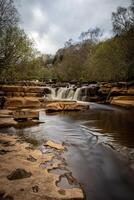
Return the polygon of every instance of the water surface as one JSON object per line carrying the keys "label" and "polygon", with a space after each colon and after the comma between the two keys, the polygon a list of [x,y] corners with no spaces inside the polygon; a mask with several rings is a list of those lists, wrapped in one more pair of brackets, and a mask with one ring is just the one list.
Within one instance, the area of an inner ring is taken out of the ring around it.
{"label": "water surface", "polygon": [[127,161],[111,149],[101,144],[103,142],[109,142],[121,146],[129,147],[130,148],[134,148],[134,110],[128,110],[111,106],[94,104],[95,103],[91,103],[90,110],[82,112],[54,113],[56,114],[47,115],[42,110],[40,113],[40,120],[46,122],[30,128],[24,128],[15,130],[13,127],[7,130],[11,133],[16,133],[21,136],[22,136],[27,140],[32,142],[36,141],[35,143],[41,144],[47,139],[51,139],[58,142],[64,142],[66,145],[68,150],[65,154],[66,159],[69,167],[73,173],[73,174],[83,186],[86,193],[87,199],[98,200],[123,200],[121,199],[128,200],[134,199],[134,177],[133,172],[129,169]]}

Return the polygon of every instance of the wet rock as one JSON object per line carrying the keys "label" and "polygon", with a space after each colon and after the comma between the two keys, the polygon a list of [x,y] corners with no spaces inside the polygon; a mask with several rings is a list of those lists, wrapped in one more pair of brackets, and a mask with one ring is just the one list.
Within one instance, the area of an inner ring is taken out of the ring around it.
{"label": "wet rock", "polygon": [[76,182],[75,182],[74,178],[69,175],[65,174],[63,175],[61,175],[59,180],[56,182],[57,186],[63,189],[80,188],[78,187],[80,187],[78,183]]}
{"label": "wet rock", "polygon": [[[12,200],[14,199],[1,199],[7,194],[11,194],[15,200],[24,200],[22,199],[28,200],[35,199],[42,200],[40,199],[47,200],[57,200],[64,199],[68,200],[75,199],[84,199],[83,192],[81,188],[73,188],[65,189],[65,195],[61,194],[57,191],[62,188],[57,187],[55,183],[58,179],[59,175],[52,173],[48,173],[48,169],[56,168],[61,163],[60,159],[62,151],[50,147],[53,151],[53,153],[49,154],[48,153],[42,154],[40,150],[28,148],[29,144],[25,142],[20,142],[18,136],[12,136],[4,134],[0,134],[0,141],[10,141],[16,145],[5,148],[13,152],[3,155],[5,156],[0,156],[0,191],[4,191],[5,194],[0,196],[0,200]],[[28,159],[30,155],[38,160],[35,162],[30,162],[26,161],[27,157]],[[43,168],[43,166],[39,167],[41,163],[45,163],[51,162],[52,166]],[[59,157],[55,161],[55,152],[58,152]],[[23,178],[25,177],[31,177],[29,178]],[[7,175],[9,175],[7,179]],[[8,181],[13,180],[15,181]]]}
{"label": "wet rock", "polygon": [[58,150],[64,150],[64,146],[61,144],[56,143],[50,140],[48,140],[45,144],[45,146],[48,146]]}
{"label": "wet rock", "polygon": [[89,109],[89,105],[81,103],[73,102],[53,102],[55,103],[50,103],[46,105],[46,112],[50,112],[65,111],[80,111]]}
{"label": "wet rock", "polygon": [[6,177],[10,180],[22,179],[27,178],[28,178],[32,175],[31,172],[28,172],[24,169],[17,169],[13,171],[12,172],[11,174]]}
{"label": "wet rock", "polygon": [[47,171],[50,173],[55,173],[53,174],[63,175],[68,172],[67,170],[58,168],[53,168]]}

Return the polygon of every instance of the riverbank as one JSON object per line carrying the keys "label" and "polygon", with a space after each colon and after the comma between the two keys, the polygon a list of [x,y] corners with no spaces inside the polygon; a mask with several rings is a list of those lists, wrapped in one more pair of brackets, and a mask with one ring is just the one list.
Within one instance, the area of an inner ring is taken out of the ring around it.
{"label": "riverbank", "polygon": [[134,107],[134,83],[132,82],[121,82],[119,83],[102,83],[86,84],[82,84],[78,83],[72,84],[67,83],[47,84],[41,85],[41,83],[34,86],[34,85],[0,85],[0,90],[1,94],[5,97],[4,101],[1,106],[2,107],[11,107],[15,106],[24,107],[29,107],[34,108],[41,107],[43,106],[42,101],[42,97],[46,102],[51,100],[52,101],[58,100],[59,101],[65,100],[76,101],[95,102],[99,103],[110,104],[124,107],[129,108]]}
{"label": "riverbank", "polygon": [[[80,186],[67,167],[64,159],[62,155],[65,149],[65,148],[62,144],[58,144],[51,141],[45,142],[40,150],[37,149],[25,142],[18,136],[11,136],[4,134],[0,133],[0,194],[0,199],[23,200],[23,199],[28,200],[36,199],[37,200],[64,200],[62,199],[68,200],[79,199],[77,200],[84,199],[83,191]],[[58,186],[63,176],[67,183],[66,189]],[[58,169],[61,174],[52,173],[50,172],[55,169]]]}
{"label": "riverbank", "polygon": [[[108,191],[103,189],[103,185],[109,188],[113,188],[114,184],[112,181],[114,175],[115,182],[118,181],[127,189],[132,187],[131,183],[123,182],[121,181],[120,177],[129,181],[129,176],[133,174],[134,166],[133,137],[132,133],[133,123],[132,111],[122,108],[117,108],[113,106],[103,105],[92,103],[89,110],[87,110],[76,112],[60,112],[51,114],[47,114],[41,109],[34,110],[40,110],[40,116],[38,121],[44,123],[29,125],[29,121],[23,122],[15,122],[19,125],[15,126],[11,124],[0,131],[4,132],[6,137],[12,134],[18,139],[15,144],[19,145],[20,152],[24,144],[27,144],[31,149],[26,156],[22,155],[23,159],[21,157],[23,163],[27,166],[27,162],[26,159],[33,161],[31,168],[37,157],[31,152],[34,150],[41,152],[43,156],[47,154],[55,157],[49,162],[45,161],[43,157],[42,157],[44,169],[49,173],[56,174],[61,181],[62,182],[56,182],[56,186],[62,190],[72,188],[71,182],[75,183],[73,187],[78,187],[78,182],[82,184],[88,200],[94,195],[91,190],[96,190],[95,195],[99,196],[104,194],[108,197],[103,200],[108,199],[112,200]],[[11,152],[5,152],[12,149],[7,149],[1,144],[1,157],[10,155],[11,157],[6,157],[8,162],[14,160],[15,149]],[[6,121],[7,117],[13,120],[12,118],[14,110],[2,110],[1,115]],[[20,169],[23,169],[22,174],[26,174],[30,172],[30,168],[23,168],[17,164],[16,168],[20,175]],[[105,135],[102,135],[102,130],[107,133],[114,133],[108,136],[112,139],[105,139]],[[12,174],[12,172],[16,172],[13,168],[7,176]],[[17,151],[16,158],[20,157]],[[114,190],[113,193],[120,195]],[[57,166],[57,162],[62,161]],[[99,189],[97,186],[100,182]],[[35,145],[35,149],[31,144]],[[116,169],[118,173],[114,173]],[[28,178],[24,179],[28,182]],[[55,147],[60,149],[55,150]],[[5,162],[3,159],[1,163]],[[114,142],[118,137],[119,139]],[[37,170],[40,170],[40,166]],[[128,195],[127,191],[125,195]],[[68,183],[67,179],[69,180],[69,184]],[[47,191],[45,195],[47,196]],[[7,165],[6,169],[8,169]]]}

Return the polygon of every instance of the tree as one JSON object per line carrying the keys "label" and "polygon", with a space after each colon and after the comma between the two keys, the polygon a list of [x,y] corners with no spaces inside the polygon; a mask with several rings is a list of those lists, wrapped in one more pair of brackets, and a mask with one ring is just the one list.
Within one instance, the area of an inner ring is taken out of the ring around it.
{"label": "tree", "polygon": [[98,42],[99,38],[102,36],[102,32],[100,28],[96,27],[97,28],[91,28],[86,31],[81,33],[79,37],[79,39],[83,42],[88,42],[86,41],[94,42]]}
{"label": "tree", "polygon": [[1,69],[8,68],[9,66],[18,64],[26,60],[30,59],[33,53],[33,46],[32,42],[27,36],[22,29],[21,29],[17,27],[9,27],[5,32],[5,33],[0,40],[1,45],[0,50],[0,67]]}
{"label": "tree", "polygon": [[43,57],[41,57],[34,47],[33,41],[30,40],[24,31],[20,28],[18,23],[19,21],[18,13],[16,8],[15,7],[14,0],[0,0],[0,73],[1,71],[0,76],[1,80],[25,80],[38,79],[43,78],[44,74],[44,70],[43,66],[44,62]]}
{"label": "tree", "polygon": [[118,7],[116,12],[113,12],[112,15],[113,31],[115,34],[120,35],[123,33],[124,33],[134,28],[134,0],[132,0],[132,1],[131,5],[127,8],[122,7]]}
{"label": "tree", "polygon": [[[15,7],[14,2],[13,0],[0,0],[0,68],[1,70],[9,64],[11,60],[11,58],[14,53],[15,46],[17,46],[17,42],[15,45],[15,40],[18,40],[14,37],[16,37],[15,33],[17,29],[14,27],[18,25],[17,24],[19,20],[18,15],[18,13]],[[14,61],[14,58],[13,59]]]}
{"label": "tree", "polygon": [[65,42],[64,46],[66,47],[64,48],[67,48],[71,46],[73,42],[74,41],[70,38],[69,40]]}
{"label": "tree", "polygon": [[0,34],[2,34],[2,33],[5,29],[10,27],[11,26],[12,26],[16,25],[19,19],[18,17],[18,13],[15,7],[14,2],[13,0],[0,0]]}

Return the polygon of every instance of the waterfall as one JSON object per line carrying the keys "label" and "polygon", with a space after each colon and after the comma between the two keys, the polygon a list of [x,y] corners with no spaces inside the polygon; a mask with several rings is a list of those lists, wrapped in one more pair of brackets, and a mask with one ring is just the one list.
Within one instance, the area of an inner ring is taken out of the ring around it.
{"label": "waterfall", "polygon": [[77,88],[75,93],[74,94],[73,100],[78,101],[76,100],[80,100],[79,97],[80,99],[81,88]]}
{"label": "waterfall", "polygon": [[56,99],[65,99],[66,97],[67,88],[65,87],[66,88],[62,87],[58,89],[60,90],[57,91],[57,94]]}
{"label": "waterfall", "polygon": [[[56,94],[56,89],[55,88],[47,87],[45,88],[44,89],[44,98],[49,99],[51,100],[55,98]],[[49,91],[49,92],[48,93],[48,91]]]}
{"label": "waterfall", "polygon": [[56,88],[48,87],[48,88],[50,92],[50,93],[45,94],[45,98],[52,100],[62,100],[79,101],[86,101],[90,96],[91,95],[96,95],[91,93],[96,93],[96,90],[94,86],[86,86],[80,87],[76,89],[73,84],[73,86],[65,87]]}
{"label": "waterfall", "polygon": [[74,98],[75,91],[73,90],[75,89],[70,88],[68,94],[67,93],[67,98],[71,100],[74,100],[73,98]]}

